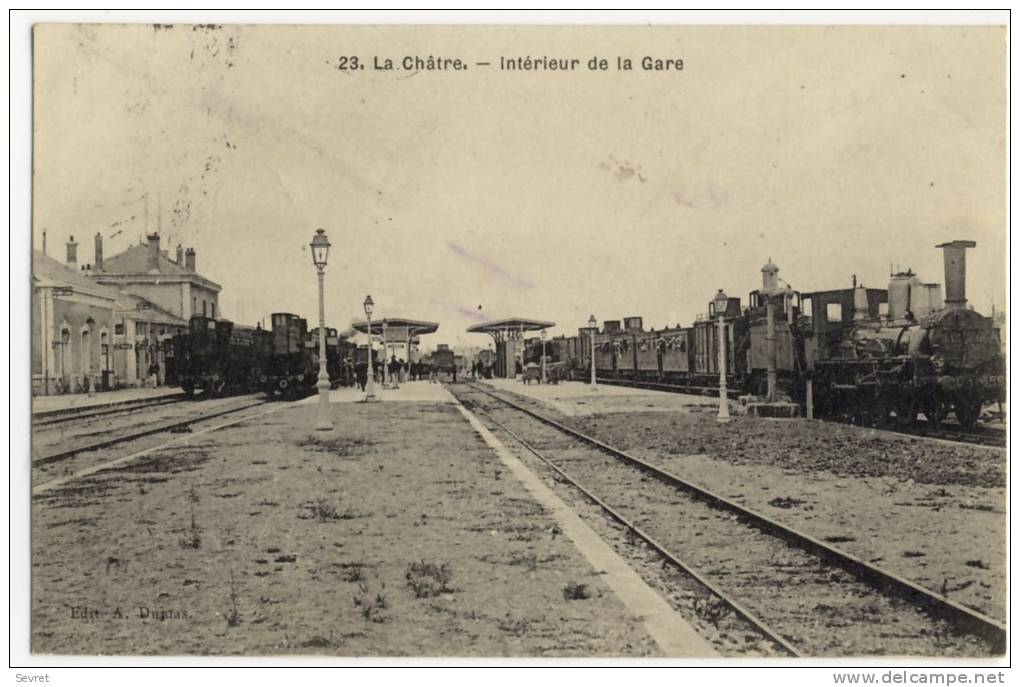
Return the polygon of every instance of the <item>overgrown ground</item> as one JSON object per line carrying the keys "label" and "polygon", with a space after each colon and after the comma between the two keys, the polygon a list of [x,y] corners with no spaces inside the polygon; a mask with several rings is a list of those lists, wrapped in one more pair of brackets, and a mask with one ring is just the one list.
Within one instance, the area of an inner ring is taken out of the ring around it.
{"label": "overgrown ground", "polygon": [[[447,656],[639,656],[655,654],[654,644],[557,528],[451,406],[430,403],[344,404],[332,405],[337,430],[324,436],[311,431],[314,407],[296,407],[205,436],[36,498],[33,504],[33,652],[85,654],[291,654]],[[587,593],[576,599],[580,584]]]}
{"label": "overgrown ground", "polygon": [[686,406],[677,395],[640,392],[601,394],[563,384],[554,404],[528,399],[550,416],[732,499],[997,618],[1004,619],[1006,606],[1006,451],[979,447],[959,446],[835,423],[769,419],[737,415],[730,424],[718,424],[714,408],[694,396]]}

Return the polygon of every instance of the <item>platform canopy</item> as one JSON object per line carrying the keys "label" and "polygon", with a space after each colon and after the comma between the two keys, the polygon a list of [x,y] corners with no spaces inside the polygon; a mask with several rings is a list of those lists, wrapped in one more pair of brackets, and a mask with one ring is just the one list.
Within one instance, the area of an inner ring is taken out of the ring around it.
{"label": "platform canopy", "polygon": [[[378,320],[372,319],[371,326],[373,335],[382,335],[385,326],[387,342],[400,343],[419,336],[436,332],[439,326],[437,322],[429,322],[396,317],[387,317]],[[368,334],[368,321],[352,322],[352,328],[356,331],[363,334]]]}
{"label": "platform canopy", "polygon": [[524,332],[544,330],[556,326],[554,322],[523,318],[513,317],[473,325],[466,330],[469,333],[480,333],[489,334],[498,342],[508,339],[522,338]]}

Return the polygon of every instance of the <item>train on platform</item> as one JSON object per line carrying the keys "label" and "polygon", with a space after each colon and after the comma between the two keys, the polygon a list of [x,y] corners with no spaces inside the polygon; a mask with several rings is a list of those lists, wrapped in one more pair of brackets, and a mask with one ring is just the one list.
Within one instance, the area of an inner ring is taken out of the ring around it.
{"label": "train on platform", "polygon": [[[965,251],[977,244],[964,240],[937,245],[944,251],[946,297],[943,303],[940,285],[924,283],[910,270],[893,274],[887,289],[867,288],[853,281],[850,288],[808,292],[794,290],[778,281],[778,268],[770,261],[762,268],[763,288],[750,293],[745,307],[739,298],[719,294],[709,305],[707,314],[690,325],[645,330],[641,316],[603,322],[602,331],[581,328],[576,336],[553,337],[545,345],[547,365],[562,366],[566,378],[590,380],[593,336],[596,379],[684,391],[716,393],[719,387],[720,345],[725,359],[725,385],[730,394],[785,400],[805,408],[810,401],[816,416],[836,416],[866,425],[915,422],[922,413],[927,422],[937,428],[951,413],[964,428],[976,424],[984,405],[1005,401],[1005,357],[994,321],[965,305]],[[525,363],[540,359],[542,341],[529,340],[524,353]]]}
{"label": "train on platform", "polygon": [[[319,328],[308,329],[306,320],[290,313],[273,313],[271,317],[271,329],[238,325],[228,320],[197,316],[190,317],[188,330],[169,339],[166,354],[168,383],[180,386],[188,396],[216,397],[232,394],[262,392],[272,399],[293,400],[315,393],[319,367]],[[346,370],[345,360],[353,359],[356,346],[346,337],[340,336],[335,328],[326,328],[326,359],[331,388],[340,385]]]}
{"label": "train on platform", "polygon": [[428,361],[437,378],[442,381],[456,381],[458,368],[455,352],[446,344],[439,344],[436,350],[430,354]]}

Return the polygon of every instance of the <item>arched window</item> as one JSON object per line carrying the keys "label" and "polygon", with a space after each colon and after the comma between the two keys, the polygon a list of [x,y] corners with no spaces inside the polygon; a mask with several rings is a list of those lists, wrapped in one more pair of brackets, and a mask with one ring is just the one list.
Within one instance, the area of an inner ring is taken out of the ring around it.
{"label": "arched window", "polygon": [[91,371],[91,342],[89,329],[85,328],[81,332],[80,363],[79,372],[84,374]]}
{"label": "arched window", "polygon": [[103,371],[111,371],[111,359],[109,341],[109,334],[105,331],[100,332],[100,366]]}
{"label": "arched window", "polygon": [[211,311],[211,316],[212,318],[216,318],[216,303],[211,301],[210,303]]}
{"label": "arched window", "polygon": [[205,299],[202,299],[202,313],[203,317],[207,317],[207,303]]}
{"label": "arched window", "polygon": [[65,326],[61,328],[59,360],[59,374],[62,379],[70,372],[71,364],[71,332],[69,328]]}

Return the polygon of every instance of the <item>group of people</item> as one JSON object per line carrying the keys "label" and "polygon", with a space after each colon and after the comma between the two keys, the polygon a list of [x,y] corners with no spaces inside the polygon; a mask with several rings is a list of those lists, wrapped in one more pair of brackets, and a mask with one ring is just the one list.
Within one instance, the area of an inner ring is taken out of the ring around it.
{"label": "group of people", "polygon": [[472,379],[477,379],[481,378],[490,379],[493,377],[494,367],[492,363],[479,360],[472,361],[471,370],[471,375]]}
{"label": "group of people", "polygon": [[[377,358],[373,360],[372,373],[374,383],[381,384],[384,380],[383,367],[386,366],[386,373],[390,380],[398,382],[426,380],[436,383],[436,372],[432,365],[426,362],[410,362],[398,360],[394,355],[389,362],[385,363]],[[340,384],[347,387],[357,386],[361,391],[365,391],[368,382],[369,368],[367,361],[361,360],[355,362],[348,356],[341,361]]]}

